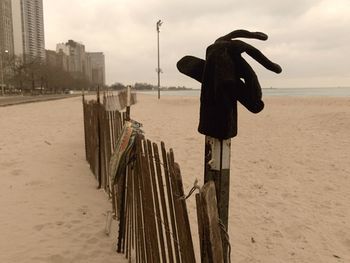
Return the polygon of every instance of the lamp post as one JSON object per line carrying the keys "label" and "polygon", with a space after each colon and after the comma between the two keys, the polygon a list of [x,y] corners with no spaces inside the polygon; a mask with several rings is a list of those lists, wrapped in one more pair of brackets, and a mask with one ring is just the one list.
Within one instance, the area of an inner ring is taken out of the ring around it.
{"label": "lamp post", "polygon": [[[2,95],[3,97],[5,93],[4,88],[4,74],[3,59],[3,53],[1,50],[0,58],[1,74],[1,85]],[[3,51],[6,53],[8,53],[8,50]]]}
{"label": "lamp post", "polygon": [[160,66],[160,59],[159,44],[159,40],[160,26],[161,26],[163,22],[160,20],[158,20],[156,24],[157,34],[157,46],[158,62],[158,66],[156,72],[157,70],[158,78],[158,99],[160,99],[160,75],[161,71]]}

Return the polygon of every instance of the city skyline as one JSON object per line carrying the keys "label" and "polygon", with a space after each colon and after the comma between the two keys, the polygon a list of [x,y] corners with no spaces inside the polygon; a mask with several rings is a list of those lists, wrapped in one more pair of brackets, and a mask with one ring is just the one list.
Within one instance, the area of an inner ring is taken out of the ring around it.
{"label": "city skyline", "polygon": [[241,1],[187,1],[181,0],[172,2],[155,0],[145,2],[138,0],[134,1],[92,0],[85,1],[81,0],[71,1],[62,0],[53,2],[45,1],[44,3],[47,38],[46,44],[49,48],[53,48],[58,39],[73,39],[83,42],[92,50],[103,50],[106,57],[106,76],[107,84],[118,82],[129,84],[140,82],[157,83],[157,69],[156,22],[160,19],[164,21],[160,34],[160,66],[164,72],[161,76],[161,86],[185,86],[199,89],[199,83],[184,76],[176,70],[176,63],[183,55],[191,54],[204,59],[206,47],[219,37],[233,30],[242,28],[253,31],[262,31],[269,35],[269,39],[265,42],[250,40],[245,41],[260,49],[269,58],[282,66],[283,72],[278,76],[266,71],[259,65],[248,58],[255,70],[263,87],[350,86],[350,62],[345,55],[350,53],[348,42],[350,34],[350,20],[348,16],[350,9],[347,0],[315,0],[271,1],[242,3]]}
{"label": "city skyline", "polygon": [[[28,89],[29,83],[27,78],[31,78],[31,89],[35,89],[35,82],[40,83],[41,87],[49,88],[48,77],[44,71],[40,69],[41,65],[55,68],[58,70],[69,72],[72,77],[77,80],[87,80],[86,85],[92,86],[105,85],[105,57],[103,52],[98,49],[93,52],[87,52],[83,43],[73,40],[74,38],[69,38],[67,42],[61,44],[62,39],[56,39],[57,45],[53,50],[45,49],[45,30],[43,0],[1,0],[0,5],[0,72],[1,92],[4,93],[4,87],[14,89],[20,87],[19,89]],[[24,84],[22,77],[27,74],[23,70],[33,66],[31,76],[26,76],[28,84]],[[20,63],[24,68],[17,67],[17,71],[11,69],[16,63]],[[55,76],[55,73],[50,74]]]}

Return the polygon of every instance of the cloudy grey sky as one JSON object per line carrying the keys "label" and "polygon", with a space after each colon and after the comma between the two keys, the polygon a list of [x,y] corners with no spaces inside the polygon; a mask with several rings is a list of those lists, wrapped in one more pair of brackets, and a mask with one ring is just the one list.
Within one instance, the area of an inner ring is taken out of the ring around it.
{"label": "cloudy grey sky", "polygon": [[350,0],[255,0],[251,1],[223,0],[63,0],[58,1],[44,0],[45,37],[47,49],[55,49],[56,43],[73,39],[86,45],[87,51],[103,51],[106,57],[106,71],[107,85],[118,81],[128,85],[137,82],[157,83],[157,44],[156,21],[161,18],[164,22],[161,28],[160,39],[161,67],[164,72],[161,76],[161,84],[167,86],[186,86],[199,89],[199,83],[179,73],[176,68],[176,62],[183,56],[189,54],[204,58],[206,47],[219,37],[235,29],[266,32],[270,38],[265,42],[254,40],[247,40],[247,42],[257,47],[272,60],[282,66],[283,72],[277,75],[264,69],[251,59],[247,58],[258,74],[262,87],[305,87],[350,86]]}

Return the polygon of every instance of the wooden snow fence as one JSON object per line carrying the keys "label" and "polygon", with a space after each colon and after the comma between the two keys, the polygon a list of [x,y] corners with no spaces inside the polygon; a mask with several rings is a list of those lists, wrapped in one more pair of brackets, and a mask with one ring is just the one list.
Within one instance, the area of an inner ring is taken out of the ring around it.
{"label": "wooden snow fence", "polygon": [[195,262],[195,258],[189,221],[183,187],[180,169],[179,165],[174,161],[174,153],[172,149],[167,151],[163,142],[161,144],[159,149],[158,145],[148,140],[142,135],[137,135],[134,151],[134,162],[128,166],[125,178],[123,182],[125,192],[122,196],[120,215],[119,233],[117,245],[117,252],[125,254],[128,259],[138,262],[186,262],[190,263]]}
{"label": "wooden snow fence", "polygon": [[[116,94],[103,93],[103,104],[98,93],[97,100],[87,101],[83,98],[84,127],[86,159],[99,185],[112,199],[113,211],[118,210],[119,227],[116,248],[117,252],[124,253],[129,262],[150,262],[191,263],[196,262],[180,169],[179,165],[175,161],[174,153],[171,148],[168,152],[163,141],[159,146],[144,137],[144,135],[138,134],[133,152],[133,160],[129,160],[121,185],[116,186],[117,194],[110,192],[109,179],[110,159],[116,148],[116,143],[121,135],[124,123],[130,117],[121,110],[127,106],[127,91]],[[221,239],[223,234],[218,217],[215,188],[214,183],[208,182],[196,196],[201,262],[224,262]],[[131,104],[136,103],[136,95],[130,95]]]}
{"label": "wooden snow fence", "polygon": [[[109,190],[108,183],[109,165],[109,161],[115,147],[115,143],[119,137],[124,123],[127,117],[125,112],[121,112],[127,105],[127,91],[121,91],[116,95],[109,93],[103,93],[103,103],[100,102],[100,95],[98,91],[97,95],[97,99],[88,101],[87,102],[83,96],[83,108],[85,143],[86,159],[90,166],[91,170],[95,176],[100,188],[104,188],[107,193]],[[136,94],[132,93],[131,96],[131,103],[136,104]]]}

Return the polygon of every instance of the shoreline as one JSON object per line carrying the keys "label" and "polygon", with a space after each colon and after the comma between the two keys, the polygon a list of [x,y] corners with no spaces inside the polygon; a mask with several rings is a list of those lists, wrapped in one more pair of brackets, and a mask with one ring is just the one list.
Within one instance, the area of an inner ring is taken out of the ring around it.
{"label": "shoreline", "polygon": [[[263,98],[272,97],[350,97],[350,87],[336,87],[328,88],[324,87],[320,88],[313,87],[315,88],[262,88]],[[171,90],[161,90],[161,95],[168,96],[183,96],[200,97],[200,88],[196,89],[175,91]],[[157,90],[147,90],[149,91],[136,90],[136,93],[140,94],[151,95],[157,96]]]}

